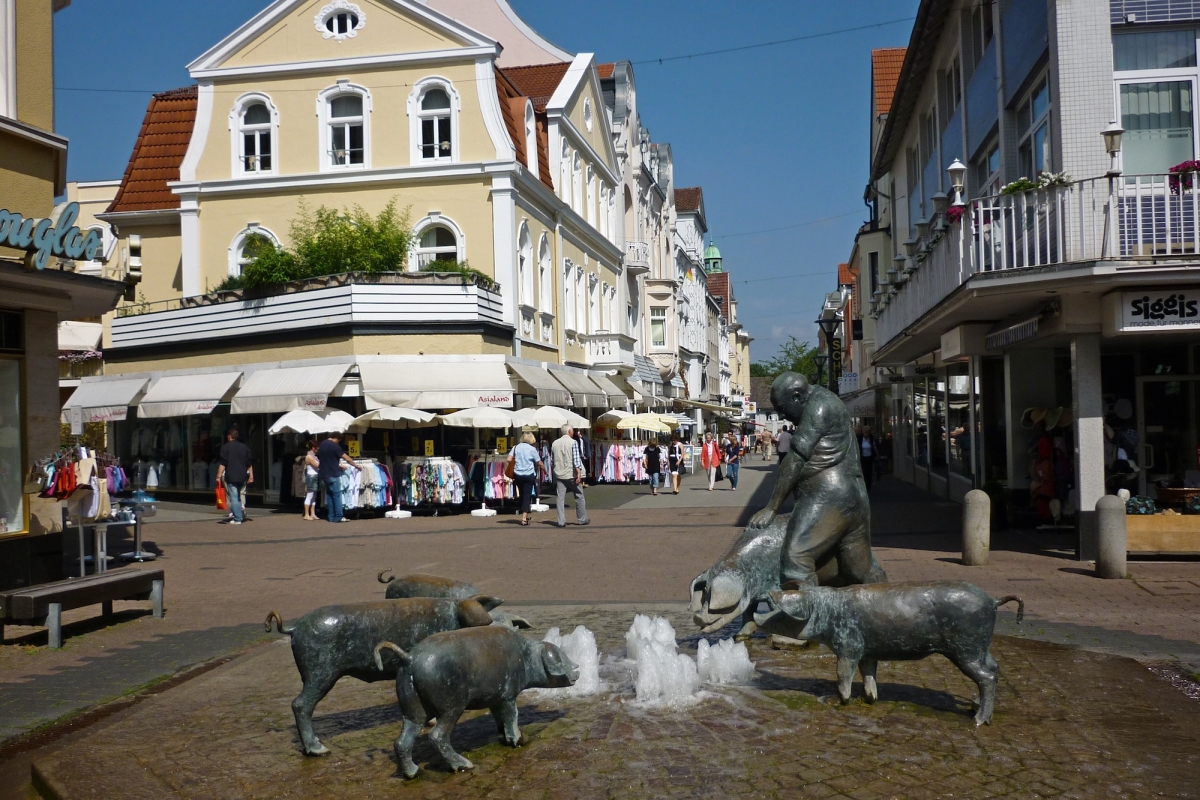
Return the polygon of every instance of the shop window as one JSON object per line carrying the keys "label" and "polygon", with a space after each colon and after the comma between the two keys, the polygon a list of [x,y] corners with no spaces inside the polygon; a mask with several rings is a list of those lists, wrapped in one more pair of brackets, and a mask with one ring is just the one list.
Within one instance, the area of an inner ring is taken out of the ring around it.
{"label": "shop window", "polygon": [[20,312],[10,311],[0,311],[0,351],[12,353],[23,353],[23,316]]}
{"label": "shop window", "polygon": [[974,438],[971,423],[971,408],[972,396],[970,382],[969,365],[964,364],[951,367],[947,379],[947,438],[949,453],[949,465],[952,473],[969,478],[973,473]]}
{"label": "shop window", "polygon": [[447,227],[440,225],[436,225],[427,228],[420,234],[419,245],[416,251],[418,268],[423,268],[436,261],[447,262],[453,262],[458,261],[458,239],[454,232]]}

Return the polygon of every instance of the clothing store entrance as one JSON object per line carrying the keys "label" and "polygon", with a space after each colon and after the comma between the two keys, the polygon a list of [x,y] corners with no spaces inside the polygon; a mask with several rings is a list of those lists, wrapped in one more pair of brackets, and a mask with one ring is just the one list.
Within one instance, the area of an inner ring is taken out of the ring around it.
{"label": "clothing store entrance", "polygon": [[1149,486],[1162,479],[1171,480],[1173,485],[1192,485],[1200,482],[1197,445],[1197,403],[1200,399],[1200,375],[1167,375],[1137,377],[1137,409],[1138,453],[1134,457],[1139,468],[1139,494],[1146,495]]}

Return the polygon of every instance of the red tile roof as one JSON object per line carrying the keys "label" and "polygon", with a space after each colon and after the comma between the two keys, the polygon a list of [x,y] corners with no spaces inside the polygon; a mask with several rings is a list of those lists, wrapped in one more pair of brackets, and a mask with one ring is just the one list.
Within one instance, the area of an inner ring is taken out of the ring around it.
{"label": "red tile roof", "polygon": [[171,191],[166,183],[179,180],[181,164],[186,154],[194,126],[197,106],[197,86],[191,86],[155,94],[151,100],[118,193],[109,207],[107,212],[121,212],[172,209],[180,207],[180,198]]}
{"label": "red tile roof", "polygon": [[[496,83],[499,100],[506,127],[515,147],[517,160],[523,164],[527,164],[526,141],[524,130],[525,108],[529,98],[523,95],[504,70],[496,68]],[[537,166],[538,178],[553,191],[553,182],[549,171],[548,140],[545,131],[545,113],[539,114],[535,109],[535,121],[538,152]]]}
{"label": "red tile roof", "polygon": [[907,48],[903,47],[895,48],[881,48],[872,50],[872,80],[874,92],[875,112],[877,116],[889,113],[899,79]]}
{"label": "red tile roof", "polygon": [[612,77],[615,67],[615,63],[598,64],[597,67],[598,76],[602,79],[607,79]]}
{"label": "red tile roof", "polygon": [[701,187],[675,188],[675,203],[677,211],[684,212],[690,212],[699,211],[701,208],[703,196]]}
{"label": "red tile roof", "polygon": [[720,273],[708,273],[707,278],[708,288],[710,293],[719,305],[722,315],[726,320],[730,320],[730,302],[732,298],[732,289],[729,273],[722,272]]}
{"label": "red tile roof", "polygon": [[514,85],[520,93],[532,99],[536,111],[544,111],[549,100],[570,67],[570,63],[555,63],[551,64],[504,68],[500,70]]}
{"label": "red tile roof", "polygon": [[838,263],[838,285],[849,285],[855,282],[856,275],[848,263]]}

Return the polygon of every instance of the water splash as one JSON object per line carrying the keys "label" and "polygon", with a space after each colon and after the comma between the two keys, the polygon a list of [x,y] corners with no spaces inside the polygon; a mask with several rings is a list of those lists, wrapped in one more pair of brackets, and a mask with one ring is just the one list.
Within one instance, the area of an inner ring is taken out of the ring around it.
{"label": "water splash", "polygon": [[747,648],[744,643],[736,643],[731,639],[720,640],[717,644],[710,646],[706,639],[701,639],[698,646],[697,663],[700,679],[706,683],[721,684],[740,684],[749,682],[754,677],[755,663],[750,661]]}
{"label": "water splash", "polygon": [[578,625],[571,634],[562,636],[558,627],[551,628],[543,639],[562,648],[565,653],[579,668],[579,678],[573,686],[559,689],[544,690],[547,694],[565,696],[584,696],[597,694],[603,687],[599,675],[599,666],[600,658],[594,634],[586,627]]}
{"label": "water splash", "polygon": [[675,631],[668,621],[660,616],[652,618],[638,614],[625,637],[627,654],[636,664],[635,696],[638,703],[676,707],[696,702],[701,680],[695,662],[685,654],[677,653]]}

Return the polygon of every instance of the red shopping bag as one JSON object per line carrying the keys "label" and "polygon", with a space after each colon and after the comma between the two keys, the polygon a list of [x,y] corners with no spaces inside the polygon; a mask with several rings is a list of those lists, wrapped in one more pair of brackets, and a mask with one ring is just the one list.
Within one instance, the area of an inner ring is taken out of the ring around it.
{"label": "red shopping bag", "polygon": [[220,510],[228,510],[228,503],[226,491],[224,483],[218,483],[216,489],[216,507]]}

